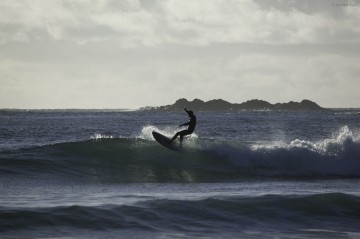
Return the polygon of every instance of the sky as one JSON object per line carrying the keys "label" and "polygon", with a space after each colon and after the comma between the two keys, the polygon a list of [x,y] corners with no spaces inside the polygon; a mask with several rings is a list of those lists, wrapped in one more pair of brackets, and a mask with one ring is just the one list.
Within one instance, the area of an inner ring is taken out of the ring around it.
{"label": "sky", "polygon": [[0,108],[44,109],[85,108],[121,108],[134,109],[144,106],[155,106],[171,104],[180,98],[209,100],[222,98],[232,103],[239,103],[253,99],[265,100],[271,103],[298,101],[309,99],[324,107],[360,107],[360,0],[144,0],[1,0],[0,5]]}

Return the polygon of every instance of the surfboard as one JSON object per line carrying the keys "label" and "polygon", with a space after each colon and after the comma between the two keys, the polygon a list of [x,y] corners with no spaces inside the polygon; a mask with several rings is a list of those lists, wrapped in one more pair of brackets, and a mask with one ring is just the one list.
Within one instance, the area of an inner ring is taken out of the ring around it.
{"label": "surfboard", "polygon": [[178,151],[180,151],[182,149],[180,145],[176,142],[169,143],[171,139],[155,131],[153,131],[152,134],[154,138],[158,143],[167,148],[171,150]]}

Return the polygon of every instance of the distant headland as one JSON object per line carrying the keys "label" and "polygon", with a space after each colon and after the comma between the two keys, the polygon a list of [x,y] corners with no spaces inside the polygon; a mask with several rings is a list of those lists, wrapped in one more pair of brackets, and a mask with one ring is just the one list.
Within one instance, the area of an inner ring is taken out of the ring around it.
{"label": "distant headland", "polygon": [[287,103],[280,103],[272,104],[266,101],[255,99],[251,100],[241,103],[231,103],[221,99],[216,99],[208,101],[204,101],[199,99],[195,99],[192,101],[183,98],[178,100],[173,104],[169,105],[154,107],[149,106],[141,108],[139,110],[150,111],[182,111],[186,107],[189,109],[196,111],[242,111],[246,110],[251,111],[270,110],[275,111],[321,111],[326,109],[321,107],[316,103],[312,101],[308,100],[304,100],[300,102],[295,102],[291,101]]}

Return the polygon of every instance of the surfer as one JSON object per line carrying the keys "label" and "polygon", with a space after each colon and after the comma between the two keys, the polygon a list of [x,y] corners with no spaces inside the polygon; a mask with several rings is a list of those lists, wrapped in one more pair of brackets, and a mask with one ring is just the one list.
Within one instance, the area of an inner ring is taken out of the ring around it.
{"label": "surfer", "polygon": [[184,136],[189,135],[193,133],[196,125],[196,118],[192,110],[187,110],[186,107],[184,109],[188,115],[190,119],[189,122],[179,125],[179,127],[185,126],[188,125],[188,129],[177,132],[169,142],[170,143],[172,143],[179,135],[180,137],[180,142],[182,142]]}

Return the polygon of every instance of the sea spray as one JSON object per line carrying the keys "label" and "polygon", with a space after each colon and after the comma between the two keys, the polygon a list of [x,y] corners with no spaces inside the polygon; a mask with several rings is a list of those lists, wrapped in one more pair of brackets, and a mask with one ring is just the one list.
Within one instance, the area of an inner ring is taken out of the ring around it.
{"label": "sea spray", "polygon": [[107,139],[111,139],[115,137],[111,135],[106,135],[97,133],[93,135],[89,138],[93,140]]}

